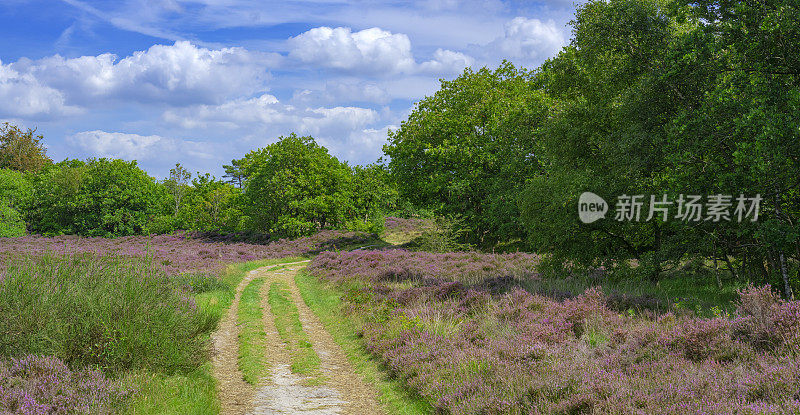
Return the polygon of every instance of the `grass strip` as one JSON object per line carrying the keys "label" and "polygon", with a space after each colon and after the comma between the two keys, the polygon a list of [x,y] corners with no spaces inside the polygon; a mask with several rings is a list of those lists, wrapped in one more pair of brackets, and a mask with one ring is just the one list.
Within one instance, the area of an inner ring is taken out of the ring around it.
{"label": "grass strip", "polygon": [[286,348],[290,355],[291,367],[292,372],[310,377],[306,383],[317,384],[324,382],[320,372],[320,358],[313,349],[308,337],[303,330],[299,317],[299,312],[294,302],[291,298],[291,294],[287,285],[281,282],[273,282],[269,290],[268,299],[278,333],[286,344]]}
{"label": "grass strip", "polygon": [[167,375],[145,371],[131,372],[121,381],[123,385],[129,385],[134,391],[123,413],[133,415],[182,415],[186,414],[205,415],[215,415],[219,413],[219,403],[215,395],[215,380],[213,376],[210,363],[206,363],[198,369],[186,375]]}
{"label": "grass strip", "polygon": [[241,329],[238,336],[239,344],[239,353],[238,364],[245,381],[253,385],[257,384],[262,377],[266,375],[268,370],[266,357],[264,353],[266,346],[266,336],[263,319],[263,310],[261,306],[260,290],[265,281],[264,278],[256,278],[249,282],[243,291],[240,299],[238,313],[238,323]]}
{"label": "grass strip", "polygon": [[[174,375],[161,374],[150,371],[133,371],[126,373],[120,382],[135,391],[121,412],[128,414],[154,415],[159,414],[187,414],[210,415],[219,413],[219,401],[216,395],[216,381],[213,376],[210,362],[206,362],[198,369],[188,374]],[[216,322],[223,317],[231,305],[235,296],[235,291],[248,272],[262,267],[305,260],[305,257],[288,257],[284,258],[259,260],[228,265],[220,276],[221,286],[210,291],[199,293],[194,296],[199,311]]]}
{"label": "grass strip", "polygon": [[341,299],[342,293],[334,287],[321,281],[305,271],[301,271],[296,275],[295,280],[304,301],[321,321],[325,329],[331,334],[335,341],[345,352],[350,363],[366,384],[373,385],[379,391],[379,402],[382,408],[387,414],[394,415],[430,414],[435,412],[433,407],[423,398],[409,389],[400,381],[392,378],[382,366],[381,362],[365,349],[361,340],[357,335],[358,317],[347,315],[343,312]]}

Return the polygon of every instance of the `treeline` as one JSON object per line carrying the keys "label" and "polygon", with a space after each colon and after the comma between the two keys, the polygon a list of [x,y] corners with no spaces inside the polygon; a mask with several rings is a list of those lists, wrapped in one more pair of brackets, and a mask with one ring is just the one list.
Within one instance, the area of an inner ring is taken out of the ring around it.
{"label": "treeline", "polygon": [[[27,138],[29,151],[7,151],[15,157],[0,156],[0,167],[29,171],[23,174],[5,170],[0,176],[1,234],[27,228],[30,232],[118,235],[185,229],[226,232],[261,232],[279,236],[297,236],[328,227],[374,230],[380,227],[380,214],[403,207],[406,212],[429,212],[446,219],[461,242],[492,251],[526,250],[543,254],[550,264],[607,269],[654,280],[692,266],[718,268],[717,282],[726,275],[739,281],[768,282],[783,288],[787,296],[800,285],[797,268],[800,257],[800,56],[795,49],[800,39],[800,5],[786,1],[739,2],[666,0],[594,0],[579,7],[572,23],[572,41],[556,56],[535,69],[518,68],[507,62],[495,69],[467,70],[456,79],[443,81],[439,91],[419,102],[384,147],[387,163],[355,168],[339,161],[309,137],[287,136],[226,166],[226,182],[205,175],[192,178],[178,165],[168,180],[157,183],[134,164],[117,160],[66,161],[52,164],[34,157],[39,144],[31,131],[4,135]],[[623,195],[642,195],[641,215],[616,220],[613,212],[590,224],[579,221],[578,196],[588,191],[603,197],[613,210]],[[714,222],[706,214],[678,217],[680,195],[698,195],[704,204],[716,195],[729,195],[728,216]],[[734,213],[739,195],[761,198],[759,220],[737,220]],[[658,210],[648,221],[651,199],[668,202],[666,219]],[[2,144],[2,151],[27,146]]]}
{"label": "treeline", "polygon": [[[169,178],[159,181],[149,176],[134,162],[106,159],[70,160],[54,163],[49,159],[33,131],[24,132],[7,124],[0,138],[0,236],[20,236],[28,232],[48,235],[71,234],[90,236],[119,236],[154,233],[159,234],[182,230],[218,233],[240,233],[264,238],[295,237],[326,228],[378,231],[383,225],[382,212],[393,208],[397,193],[386,184],[385,172],[380,166],[352,167],[336,159],[309,137],[288,136],[273,144],[250,153],[236,163],[238,177],[229,181],[219,180],[206,173],[193,175],[179,164],[171,170]],[[9,142],[31,150],[28,160],[9,164],[4,155],[12,152]]]}
{"label": "treeline", "polygon": [[[470,241],[485,248],[523,249],[545,254],[552,263],[614,268],[633,266],[633,273],[656,280],[668,272],[696,263],[711,268],[715,262],[725,276],[783,287],[787,295],[799,285],[800,221],[800,56],[795,48],[800,40],[800,7],[796,2],[776,1],[741,2],[709,1],[599,0],[580,5],[572,22],[572,41],[556,56],[534,70],[519,69],[506,62],[496,70],[467,71],[455,80],[442,82],[441,90],[420,102],[399,130],[392,132],[385,151],[402,196],[441,214],[462,216]],[[702,195],[732,195],[731,217],[739,195],[762,198],[758,221],[712,220],[685,221],[675,218],[679,195]],[[613,210],[620,195],[644,195],[641,219],[617,221],[612,213],[590,225],[578,221],[578,196],[587,190],[603,197]],[[648,222],[649,195],[674,202],[667,222],[659,215]]]}

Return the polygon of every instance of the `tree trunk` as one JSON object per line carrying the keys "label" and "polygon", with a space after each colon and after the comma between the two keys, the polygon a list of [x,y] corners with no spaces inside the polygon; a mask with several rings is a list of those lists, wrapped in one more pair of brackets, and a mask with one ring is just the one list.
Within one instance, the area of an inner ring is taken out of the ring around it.
{"label": "tree trunk", "polygon": [[789,283],[786,266],[785,262],[785,258],[783,252],[779,253],[780,270],[782,278],[784,285],[785,294],[787,299],[793,300],[794,298],[792,289]]}

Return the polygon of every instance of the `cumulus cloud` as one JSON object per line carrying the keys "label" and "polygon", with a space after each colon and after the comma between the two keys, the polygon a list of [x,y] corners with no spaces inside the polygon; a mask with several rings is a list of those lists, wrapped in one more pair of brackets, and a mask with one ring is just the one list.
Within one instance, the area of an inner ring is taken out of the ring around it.
{"label": "cumulus cloud", "polygon": [[425,72],[434,73],[452,73],[461,71],[465,68],[472,66],[474,63],[474,59],[462,53],[449,50],[437,49],[434,54],[434,59],[423,63],[420,65],[420,69]]}
{"label": "cumulus cloud", "polygon": [[354,32],[349,28],[343,27],[332,28],[328,27],[317,27],[289,39],[290,52],[289,56],[302,62],[336,69],[351,70],[367,72],[385,72],[394,73],[407,72],[413,70],[415,65],[414,59],[411,53],[411,42],[406,34],[396,34],[377,28],[372,28]]}
{"label": "cumulus cloud", "polygon": [[67,142],[77,146],[99,157],[116,158],[128,160],[142,160],[163,159],[167,155],[181,154],[204,159],[211,159],[212,157],[204,147],[202,143],[167,138],[157,135],[142,136],[144,135],[96,130],[77,133],[67,138]]}
{"label": "cumulus cloud", "polygon": [[[297,106],[283,103],[271,95],[265,94],[259,97],[248,99],[238,99],[218,105],[203,105],[187,108],[165,110],[163,120],[185,130],[201,131],[205,134],[217,134],[237,138],[231,145],[251,148],[268,144],[275,141],[279,136],[284,136],[294,132],[301,135],[311,135],[327,146],[338,155],[362,154],[366,157],[373,159],[377,157],[382,143],[375,145],[376,135],[385,134],[385,130],[379,129],[384,117],[373,109],[350,106],[318,107]],[[352,161],[368,161],[361,157],[347,158]]]}
{"label": "cumulus cloud", "polygon": [[80,112],[78,108],[66,105],[64,96],[60,91],[43,84],[30,73],[21,73],[13,69],[11,65],[5,65],[0,62],[0,117],[46,118],[52,116],[66,114],[72,114]]}
{"label": "cumulus cloud", "polygon": [[436,51],[432,60],[419,65],[412,54],[411,42],[407,35],[400,33],[394,33],[378,28],[372,28],[354,32],[349,27],[317,27],[287,40],[290,49],[289,57],[306,64],[343,71],[355,73],[378,75],[410,74],[422,71],[452,73],[472,64],[472,59],[462,53],[440,49]]}
{"label": "cumulus cloud", "polygon": [[481,52],[473,50],[491,60],[497,60],[505,58],[527,65],[538,65],[546,59],[556,54],[566,42],[565,36],[553,20],[543,21],[534,18],[516,17],[504,25],[504,35],[487,44],[476,48]]}
{"label": "cumulus cloud", "polygon": [[214,50],[198,47],[186,41],[179,41],[172,45],[156,45],[119,60],[115,54],[105,54],[67,59],[58,55],[34,61],[23,59],[10,65],[11,69],[61,93],[67,102],[73,102],[88,106],[107,99],[142,102],[161,102],[176,105],[221,102],[228,98],[264,90],[269,76],[264,67],[275,58],[268,55],[253,53],[238,47]]}

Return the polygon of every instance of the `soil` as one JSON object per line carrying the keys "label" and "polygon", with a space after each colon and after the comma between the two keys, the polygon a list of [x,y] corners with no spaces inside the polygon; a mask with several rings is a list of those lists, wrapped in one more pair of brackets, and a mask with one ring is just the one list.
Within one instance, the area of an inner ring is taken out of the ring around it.
{"label": "soil", "polygon": [[[376,391],[362,380],[349,363],[345,354],[302,299],[294,279],[297,272],[304,268],[304,262],[262,268],[249,272],[237,289],[233,303],[214,336],[214,374],[218,380],[218,395],[221,400],[221,415],[304,414],[315,415],[338,414],[369,415],[382,413],[379,408]],[[269,365],[269,373],[255,388],[245,382],[237,365],[238,348],[236,319],[241,292],[252,279],[261,277],[265,278],[261,293],[267,344],[266,354]],[[270,284],[279,280],[289,287],[292,299],[297,307],[303,328],[320,359],[321,384],[312,383],[302,376],[291,372],[289,355],[275,327],[273,315],[266,299]]]}

